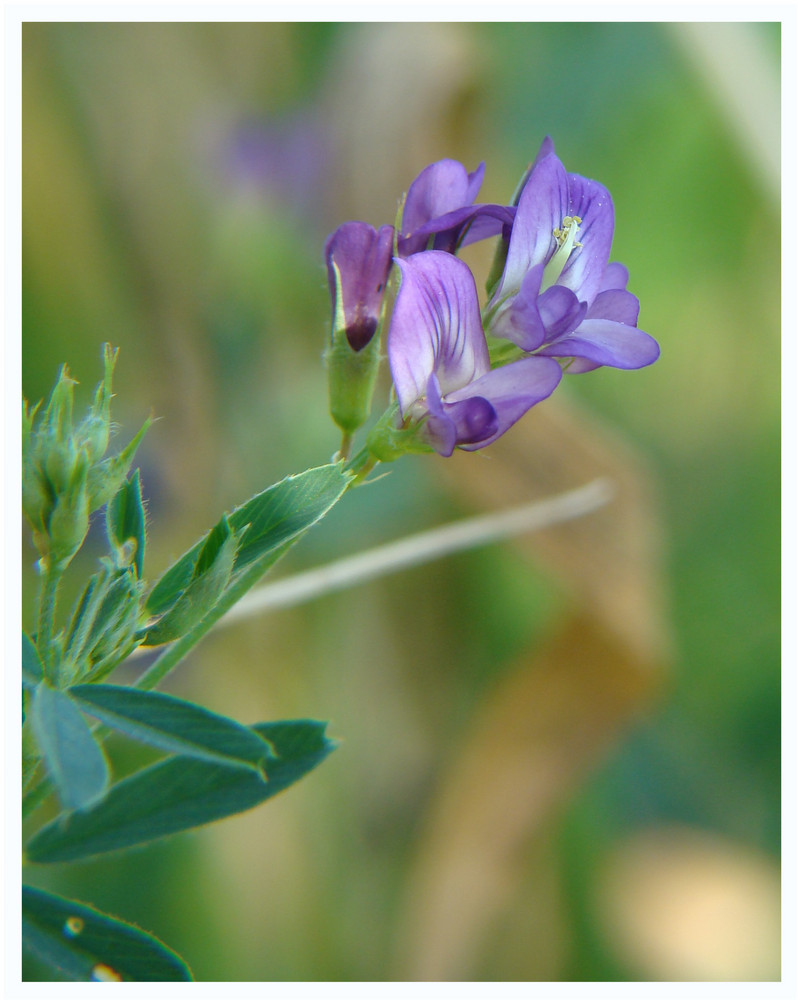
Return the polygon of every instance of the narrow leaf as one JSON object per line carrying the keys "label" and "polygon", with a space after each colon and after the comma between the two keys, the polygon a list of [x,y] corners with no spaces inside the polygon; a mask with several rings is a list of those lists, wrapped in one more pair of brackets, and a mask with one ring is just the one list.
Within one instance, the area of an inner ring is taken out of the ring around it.
{"label": "narrow leaf", "polygon": [[22,886],[22,932],[23,948],[51,968],[60,978],[75,981],[192,981],[191,973],[183,960],[152,935],[90,907],[31,887]]}
{"label": "narrow leaf", "polygon": [[[299,535],[327,512],[342,494],[349,482],[349,477],[339,463],[312,469],[300,475],[289,477],[253,497],[229,514],[229,523],[234,532],[239,533],[248,525],[247,532],[237,553],[233,572],[234,576],[251,563]],[[147,599],[147,611],[153,615],[162,613],[172,605],[190,582],[198,556],[205,542],[204,538],[190,549],[167,570],[158,581]]]}
{"label": "narrow leaf", "polygon": [[144,769],[114,785],[103,802],[88,812],[58,817],[38,831],[26,847],[27,859],[36,862],[54,862],[72,860],[143,844],[163,836],[203,825],[249,809],[279,793],[321,763],[336,745],[324,736],[325,723],[308,720],[261,723],[252,728],[274,746],[277,759],[269,765],[269,780],[265,783],[255,773],[183,758],[171,758]]}
{"label": "narrow leaf", "polygon": [[33,688],[43,679],[44,673],[43,664],[37,648],[32,639],[23,630],[22,635],[22,654],[21,669],[23,685],[29,688]]}
{"label": "narrow leaf", "polygon": [[77,668],[81,663],[85,644],[100,606],[107,581],[106,571],[102,571],[90,578],[75,605],[68,630],[64,655],[64,659],[70,662]]}
{"label": "narrow leaf", "polygon": [[254,731],[232,720],[216,714],[192,703],[161,692],[148,692],[116,685],[84,684],[69,689],[70,696],[78,702],[83,710],[129,736],[169,752],[231,766],[253,768],[265,776],[267,761],[273,757],[272,747]]}
{"label": "narrow leaf", "polygon": [[83,642],[83,655],[89,655],[97,646],[106,647],[109,636],[117,633],[119,624],[130,616],[132,603],[137,605],[142,584],[136,579],[134,570],[129,567],[108,573],[104,571],[96,575],[99,582],[94,594],[90,596],[89,603],[93,605],[97,599],[99,603]]}
{"label": "narrow leaf", "polygon": [[158,645],[177,639],[201,621],[214,606],[224,592],[231,575],[239,541],[231,530],[226,517],[223,517],[208,536],[199,553],[191,581],[173,605],[154,626],[148,630],[143,641],[147,645]]}
{"label": "narrow leaf", "polygon": [[131,478],[125,481],[115,495],[108,503],[106,510],[106,522],[107,534],[112,547],[121,551],[132,542],[134,547],[132,558],[137,577],[141,578],[142,574],[145,543],[145,513],[142,497],[139,471],[137,468]]}
{"label": "narrow leaf", "polygon": [[42,683],[35,690],[31,715],[31,720],[38,745],[44,757],[48,771],[56,787],[63,806],[67,810],[85,810],[105,796],[109,778],[107,765],[103,752],[96,742],[78,708],[65,693]]}

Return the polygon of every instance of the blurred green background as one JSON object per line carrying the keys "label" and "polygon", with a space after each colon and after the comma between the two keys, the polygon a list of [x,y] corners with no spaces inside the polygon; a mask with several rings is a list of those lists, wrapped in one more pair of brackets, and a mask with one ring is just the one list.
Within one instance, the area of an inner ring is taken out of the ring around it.
{"label": "blurred green background", "polygon": [[[613,23],[387,24],[326,23],[27,23],[23,27],[23,389],[31,401],[47,394],[59,364],[68,362],[87,399],[99,377],[101,342],[120,345],[114,414],[125,442],[151,409],[160,417],[139,452],[151,526],[145,572],[152,579],[221,513],[283,476],[329,460],[338,442],[326,412],[322,353],[329,310],[322,252],[325,235],[346,218],[392,222],[398,197],[425,164],[443,156],[488,165],[480,200],[505,201],[547,132],[568,169],[605,182],[616,204],[615,258],[627,264],[641,305],[640,326],[660,340],[662,358],[643,372],[600,371],[567,379],[558,394],[587,424],[607,426],[648,488],[663,639],[656,687],[593,744],[571,748],[580,774],[539,817],[530,802],[496,876],[473,888],[492,840],[491,817],[467,836],[485,789],[476,781],[449,814],[460,839],[448,837],[439,804],[489,700],[523,660],[534,658],[567,615],[571,596],[548,568],[507,545],[476,551],[221,631],[170,679],[170,689],[247,722],[304,715],[328,719],[342,746],[316,773],[260,811],[117,858],[29,871],[31,881],[97,905],[154,932],[181,953],[202,980],[719,980],[779,978],[780,693],[779,688],[779,24]],[[440,478],[437,457],[405,458],[380,483],[350,496],[280,566],[283,574],[468,513],[474,506],[455,476]],[[142,752],[120,741],[110,748],[118,774],[141,764]],[[450,877],[434,861],[436,839],[463,856]],[[32,547],[25,545],[25,621],[33,609]],[[89,546],[75,580],[101,550]],[[497,774],[514,802],[513,774]],[[557,727],[569,731],[567,697]]]}

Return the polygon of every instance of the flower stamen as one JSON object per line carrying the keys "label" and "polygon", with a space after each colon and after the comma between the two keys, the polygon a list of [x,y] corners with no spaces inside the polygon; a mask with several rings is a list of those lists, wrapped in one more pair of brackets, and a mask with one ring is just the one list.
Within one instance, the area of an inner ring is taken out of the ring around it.
{"label": "flower stamen", "polygon": [[557,248],[546,266],[541,284],[541,292],[555,284],[559,278],[573,250],[583,245],[577,238],[582,218],[578,216],[565,216],[562,221],[562,226],[554,229],[552,233],[557,243]]}

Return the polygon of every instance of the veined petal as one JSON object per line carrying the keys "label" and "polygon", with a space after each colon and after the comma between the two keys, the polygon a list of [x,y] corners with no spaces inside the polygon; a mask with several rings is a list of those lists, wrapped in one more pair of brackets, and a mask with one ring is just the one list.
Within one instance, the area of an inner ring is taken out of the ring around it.
{"label": "veined petal", "polygon": [[660,349],[654,338],[632,326],[606,319],[585,319],[575,332],[540,350],[538,356],[583,358],[596,364],[625,369],[638,369],[653,363],[659,357]]}
{"label": "veined petal", "polygon": [[464,388],[448,395],[444,403],[455,403],[474,397],[481,397],[488,401],[496,413],[496,429],[480,440],[460,444],[466,450],[474,450],[487,446],[504,433],[533,406],[549,396],[560,382],[562,375],[560,365],[552,359],[537,356],[520,360],[491,371]]}
{"label": "veined petal", "polygon": [[614,207],[608,190],[598,182],[573,174],[568,174],[569,203],[567,215],[580,217],[578,240],[583,245],[572,252],[557,282],[571,289],[580,300],[591,303],[600,290],[608,263],[614,228]]}
{"label": "veined petal", "polygon": [[481,324],[477,292],[473,276],[466,264],[449,254],[438,251],[427,251],[397,262],[402,275],[387,341],[389,363],[400,408],[405,415],[413,403],[425,396],[430,375],[436,375],[443,395],[467,385],[489,370],[488,350]]}
{"label": "veined petal", "polygon": [[540,159],[534,167],[520,197],[510,239],[503,277],[493,299],[498,300],[519,291],[524,275],[533,267],[546,262],[556,246],[553,230],[562,226],[563,218],[568,214],[569,197],[568,176],[560,160],[553,153]]}

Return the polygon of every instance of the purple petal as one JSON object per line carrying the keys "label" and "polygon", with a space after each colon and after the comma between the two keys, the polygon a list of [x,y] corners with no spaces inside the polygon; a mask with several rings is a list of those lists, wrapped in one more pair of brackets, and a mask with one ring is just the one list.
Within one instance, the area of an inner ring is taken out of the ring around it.
{"label": "purple petal", "polygon": [[545,265],[539,264],[531,269],[523,279],[519,293],[513,299],[500,309],[490,325],[490,331],[492,335],[509,340],[525,351],[534,351],[546,341],[546,328],[538,307],[540,285]]}
{"label": "purple petal", "polygon": [[652,337],[632,326],[606,319],[585,319],[575,332],[540,350],[537,355],[584,358],[596,364],[625,369],[638,369],[656,361],[660,352],[658,344]]}
{"label": "purple petal", "polygon": [[549,155],[555,155],[555,146],[551,136],[546,135],[543,140],[533,163],[536,164]]}
{"label": "purple petal", "polygon": [[464,235],[458,234],[457,246],[465,246],[510,230],[514,221],[516,209],[512,207],[489,204],[473,205],[473,218],[465,230]]}
{"label": "purple petal", "polygon": [[385,289],[392,262],[393,226],[384,226],[378,231],[366,223],[354,221],[345,223],[332,233],[325,244],[325,256],[333,308],[333,325],[335,329],[337,291],[335,269],[339,271],[345,332],[352,350],[359,351],[370,342],[378,325]]}
{"label": "purple petal", "polygon": [[600,291],[616,289],[625,290],[627,285],[629,276],[628,269],[623,265],[617,262],[608,264],[601,282]]}
{"label": "purple petal", "polygon": [[492,237],[502,232],[505,226],[511,226],[515,215],[515,210],[509,207],[491,204],[463,206],[431,220],[407,236],[401,237],[398,242],[399,256],[406,257],[421,251],[426,247],[430,236],[436,236],[433,248],[452,253],[461,245],[468,245],[482,239]]}
{"label": "purple petal", "polygon": [[436,374],[443,394],[463,387],[489,370],[489,356],[480,318],[478,299],[474,278],[466,264],[449,254],[438,251],[426,251],[397,262],[403,274],[387,340],[388,359],[400,407],[405,415],[413,403],[425,396],[430,375]]}
{"label": "purple petal", "polygon": [[485,164],[483,160],[474,171],[468,174],[468,181],[466,193],[467,203],[473,203],[477,196],[481,187],[485,172]]}
{"label": "purple petal", "polygon": [[511,235],[503,277],[493,299],[497,300],[519,290],[524,276],[531,268],[548,260],[556,245],[553,233],[554,229],[561,227],[563,218],[568,214],[568,176],[561,162],[555,155],[551,154],[540,160],[533,169],[520,197]]}
{"label": "purple petal", "polygon": [[568,177],[569,199],[567,215],[580,217],[582,221],[579,225],[578,240],[583,245],[572,252],[557,282],[571,289],[580,300],[591,303],[600,290],[608,263],[614,228],[614,207],[608,190],[597,182],[571,173]]}
{"label": "purple petal", "polygon": [[561,285],[554,285],[546,290],[540,297],[537,304],[540,316],[545,328],[545,342],[551,342],[576,329],[584,318],[587,311],[587,304],[580,301],[571,290]]}
{"label": "purple petal", "polygon": [[403,242],[402,254],[406,256],[425,250],[427,239],[422,235],[417,237],[416,232],[431,221],[456,210],[471,205],[478,192],[484,171],[483,163],[470,176],[462,164],[452,159],[444,159],[425,167],[409,187],[403,211],[400,237]]}
{"label": "purple petal", "polygon": [[579,301],[571,290],[559,285],[550,286],[543,294],[538,293],[545,265],[540,264],[531,269],[524,278],[518,295],[499,312],[491,324],[490,332],[495,336],[510,340],[526,352],[531,352],[575,330],[586,316],[587,304]]}
{"label": "purple petal", "polygon": [[457,445],[469,444],[481,441],[492,435],[496,430],[498,422],[495,409],[488,400],[480,396],[469,397],[452,402],[441,398],[439,385],[434,375],[429,380],[427,391],[427,404],[429,408],[429,416],[425,424],[424,431],[427,440],[443,457],[449,457]]}
{"label": "purple petal", "polygon": [[573,358],[567,368],[567,374],[575,374],[586,373],[597,369],[603,366],[595,362],[589,361],[584,358]]}
{"label": "purple petal", "polygon": [[639,310],[639,301],[633,294],[621,289],[610,289],[599,293],[597,297],[587,312],[587,319],[607,319],[633,326],[637,325]]}
{"label": "purple petal", "polygon": [[462,443],[464,450],[474,450],[487,446],[504,433],[533,406],[549,396],[560,382],[562,375],[560,365],[551,359],[536,357],[521,360],[491,371],[459,391],[449,394],[445,402],[457,402],[472,397],[481,397],[488,401],[496,412],[496,429],[482,440]]}
{"label": "purple petal", "polygon": [[517,206],[520,196],[530,177],[532,172],[539,162],[546,157],[555,153],[555,149],[553,141],[550,136],[546,136],[543,141],[533,162],[529,164],[525,172],[522,176],[515,190],[512,201],[513,206]]}

